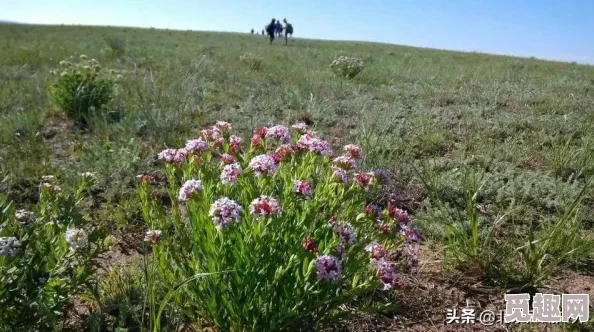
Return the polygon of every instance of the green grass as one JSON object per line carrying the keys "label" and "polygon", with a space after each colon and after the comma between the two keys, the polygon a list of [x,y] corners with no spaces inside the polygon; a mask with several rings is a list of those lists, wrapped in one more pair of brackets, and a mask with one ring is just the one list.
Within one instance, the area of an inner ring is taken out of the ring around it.
{"label": "green grass", "polygon": [[[474,53],[462,53],[373,43],[335,42],[295,39],[283,47],[280,42],[270,46],[265,36],[219,33],[128,28],[0,25],[0,136],[0,179],[0,192],[20,207],[35,203],[39,177],[55,173],[66,188],[79,172],[97,172],[100,187],[92,213],[125,229],[125,223],[137,224],[138,213],[135,209],[134,174],[152,169],[156,153],[166,147],[178,147],[202,127],[220,119],[233,123],[235,129],[246,136],[254,126],[306,120],[337,148],[347,142],[358,142],[364,147],[366,167],[389,169],[398,175],[398,183],[405,189],[422,182],[415,217],[421,222],[426,239],[446,243],[445,229],[454,222],[465,220],[465,213],[472,215],[472,222],[489,231],[499,217],[506,216],[493,232],[493,243],[525,244],[527,234],[541,234],[544,229],[555,229],[556,220],[573,220],[579,217],[579,232],[592,236],[594,195],[591,188],[582,193],[574,218],[559,219],[594,174],[594,67],[590,66]],[[104,69],[115,69],[124,76],[103,116],[94,119],[90,131],[80,131],[48,99],[47,88],[60,60],[82,54],[98,60]],[[328,65],[341,55],[363,59],[367,67],[352,80],[336,78]],[[468,171],[482,175],[480,188],[468,189],[462,180]],[[240,61],[240,56],[249,52],[262,59],[257,69]],[[477,247],[480,236],[475,228],[473,255],[494,246]],[[478,215],[469,204],[469,194],[472,202],[483,210]],[[545,249],[558,247],[548,242]]]}

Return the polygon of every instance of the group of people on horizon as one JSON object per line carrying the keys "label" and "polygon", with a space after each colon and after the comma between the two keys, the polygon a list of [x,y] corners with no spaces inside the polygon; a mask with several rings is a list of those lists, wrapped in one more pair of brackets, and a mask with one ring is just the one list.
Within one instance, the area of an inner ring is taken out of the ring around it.
{"label": "group of people on horizon", "polygon": [[[284,34],[285,42],[286,46],[288,41],[288,36],[293,34],[293,26],[288,22],[286,18],[283,19],[282,24],[280,20],[273,18],[270,23],[265,26],[265,29],[260,32],[263,36],[265,33],[269,35],[271,45],[275,38],[276,37],[282,38]],[[251,34],[254,34],[254,29],[251,29]]]}

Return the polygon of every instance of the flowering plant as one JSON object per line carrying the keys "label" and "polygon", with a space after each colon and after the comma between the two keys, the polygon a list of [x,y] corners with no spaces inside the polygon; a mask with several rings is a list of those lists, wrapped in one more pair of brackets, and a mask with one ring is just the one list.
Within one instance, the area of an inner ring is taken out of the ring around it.
{"label": "flowering plant", "polygon": [[338,76],[349,79],[351,79],[358,75],[365,67],[365,63],[360,59],[343,56],[341,56],[334,60],[330,65],[331,70]]}
{"label": "flowering plant", "polygon": [[53,70],[52,72],[56,77],[49,87],[49,93],[54,103],[70,117],[81,124],[86,124],[89,116],[96,112],[111,100],[114,86],[116,82],[116,78],[106,75],[101,75],[101,67],[95,59],[88,59],[85,55],[81,55],[79,62],[64,60],[60,61],[61,70]]}
{"label": "flowering plant", "polygon": [[40,198],[34,212],[21,209],[14,211],[10,205],[0,209],[0,271],[0,330],[27,330],[49,331],[58,325],[73,295],[90,286],[95,269],[94,259],[105,249],[103,233],[99,229],[89,228],[77,207],[86,189],[92,184],[93,178],[89,173],[85,173],[75,193],[66,195],[56,183],[54,176],[45,176],[40,187]]}
{"label": "flowering plant", "polygon": [[[210,275],[181,287],[176,300],[187,312],[213,323],[222,331],[252,330],[256,331],[293,329],[305,323],[323,324],[341,312],[340,306],[353,300],[362,293],[376,289],[393,289],[398,284],[397,271],[404,263],[392,260],[387,255],[403,243],[418,240],[412,236],[415,232],[408,224],[396,219],[396,212],[379,208],[370,213],[365,204],[366,190],[380,185],[387,179],[356,170],[362,149],[355,145],[346,146],[344,155],[335,162],[329,144],[301,124],[292,127],[292,131],[283,126],[255,129],[250,146],[232,143],[242,141],[230,135],[231,124],[219,122],[211,129],[202,130],[202,137],[188,141],[195,145],[198,139],[203,149],[168,149],[158,154],[164,165],[171,202],[170,213],[152,194],[152,184],[142,176],[139,190],[145,219],[149,228],[147,235],[160,276],[172,288],[197,275]],[[227,154],[233,157],[233,163],[220,162]]]}
{"label": "flowering plant", "polygon": [[262,64],[263,58],[252,53],[248,52],[240,56],[239,60],[251,69],[254,70],[258,70],[260,69]]}

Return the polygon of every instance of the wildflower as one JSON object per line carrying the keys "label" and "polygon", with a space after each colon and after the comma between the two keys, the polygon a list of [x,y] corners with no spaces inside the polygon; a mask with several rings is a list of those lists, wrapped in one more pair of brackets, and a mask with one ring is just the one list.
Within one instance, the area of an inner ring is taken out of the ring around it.
{"label": "wildflower", "polygon": [[221,155],[221,163],[224,167],[224,165],[228,165],[232,164],[236,162],[234,157],[231,155],[226,153]]}
{"label": "wildflower", "polygon": [[84,247],[87,245],[88,237],[85,231],[81,229],[71,228],[66,231],[65,236],[66,241],[71,250],[76,250]]}
{"label": "wildflower", "polygon": [[0,237],[0,257],[6,256],[13,257],[17,255],[21,252],[21,242],[19,241],[14,237]]}
{"label": "wildflower", "polygon": [[329,255],[320,256],[316,259],[316,263],[317,278],[320,280],[330,280],[336,282],[340,279],[342,271],[342,267],[340,262],[335,256]]}
{"label": "wildflower", "polygon": [[254,130],[254,136],[257,136],[261,138],[261,139],[265,139],[267,134],[268,129],[265,127],[256,127]]}
{"label": "wildflower", "polygon": [[365,190],[367,190],[371,187],[373,179],[373,173],[369,172],[371,173],[355,173],[353,179],[354,183],[358,185],[360,187]]}
{"label": "wildflower", "polygon": [[278,148],[276,149],[275,154],[276,155],[277,155],[280,160],[282,160],[294,152],[292,146],[288,144],[283,144]]}
{"label": "wildflower", "polygon": [[251,160],[249,164],[249,168],[254,171],[254,172],[257,177],[261,177],[264,175],[272,175],[277,169],[277,165],[273,157],[269,155],[263,154],[264,155],[259,155],[255,157]]}
{"label": "wildflower", "polygon": [[354,229],[350,223],[345,222],[342,225],[334,226],[333,232],[334,231],[338,237],[341,244],[346,244],[353,245],[356,241],[356,234],[354,230]]}
{"label": "wildflower", "polygon": [[370,253],[371,261],[374,265],[385,258],[387,254],[386,250],[384,249],[382,245],[377,242],[374,241],[365,246],[365,251],[369,252]]}
{"label": "wildflower", "polygon": [[139,174],[135,177],[142,183],[147,183],[152,184],[156,183],[156,178],[152,175],[144,173],[140,174]]}
{"label": "wildflower", "polygon": [[320,155],[325,156],[330,156],[331,152],[328,142],[315,137],[309,133],[301,136],[297,143],[297,147],[301,150],[313,152]]}
{"label": "wildflower", "polygon": [[258,135],[253,135],[253,136],[250,141],[252,148],[258,148],[262,146],[262,138]]}
{"label": "wildflower", "polygon": [[401,225],[400,235],[404,237],[409,243],[419,243],[420,241],[420,235],[417,229],[405,225]]}
{"label": "wildflower", "polygon": [[381,233],[388,235],[392,233],[392,227],[391,227],[388,225],[380,225],[378,226]]}
{"label": "wildflower", "polygon": [[21,209],[15,213],[15,217],[21,226],[27,226],[32,224],[35,220],[35,214],[32,212]]}
{"label": "wildflower", "polygon": [[221,148],[224,144],[225,141],[224,137],[220,136],[217,137],[216,136],[213,142],[213,146],[217,148]]}
{"label": "wildflower", "polygon": [[389,290],[393,288],[397,284],[397,280],[396,273],[392,264],[384,260],[380,262],[378,267],[377,274],[383,287],[383,290]]}
{"label": "wildflower", "polygon": [[354,168],[356,164],[356,160],[353,158],[349,156],[339,156],[333,159],[333,164],[337,167],[348,171]]}
{"label": "wildflower", "polygon": [[306,200],[310,200],[312,197],[312,189],[310,184],[304,181],[299,180],[295,180],[297,181],[294,181],[293,191],[299,196],[306,199]]}
{"label": "wildflower", "polygon": [[378,205],[374,204],[368,204],[364,209],[364,213],[370,216],[376,217],[380,215],[382,212],[382,210]]}
{"label": "wildflower", "polygon": [[305,251],[310,253],[314,253],[318,251],[318,247],[315,244],[312,239],[308,237],[303,242],[303,247]]}
{"label": "wildflower", "polygon": [[339,228],[338,228],[339,226],[337,218],[335,216],[331,216],[328,222],[328,226],[333,232],[337,232]]}
{"label": "wildflower", "polygon": [[179,191],[178,198],[179,200],[184,202],[186,201],[197,193],[201,191],[202,191],[202,185],[200,180],[187,180],[181,187]]}
{"label": "wildflower", "polygon": [[229,153],[232,154],[239,152],[243,139],[240,137],[233,135],[230,138],[230,142]]}
{"label": "wildflower", "polygon": [[97,65],[98,65],[98,61],[96,59],[92,58],[91,61],[92,64]]}
{"label": "wildflower", "polygon": [[263,195],[258,198],[252,201],[249,207],[251,215],[256,219],[264,218],[268,216],[274,216],[274,215],[278,216],[282,213],[278,202],[276,199]]}
{"label": "wildflower", "polygon": [[165,149],[158,154],[158,159],[166,162],[172,164],[179,166],[183,165],[187,157],[187,152],[189,152],[185,149]]}
{"label": "wildflower", "polygon": [[303,134],[307,133],[309,131],[308,126],[304,123],[302,121],[291,126],[291,128],[295,129],[298,133]]}
{"label": "wildflower", "polygon": [[409,219],[408,212],[404,210],[391,206],[388,209],[388,214],[396,221],[400,224],[403,225],[407,225],[409,221]]}
{"label": "wildflower", "polygon": [[119,81],[123,80],[123,76],[121,74],[117,74],[116,76],[116,80]]}
{"label": "wildflower", "polygon": [[348,183],[348,179],[346,171],[344,169],[336,167],[331,168],[333,169],[332,177],[333,181],[337,182],[342,183],[345,185]]}
{"label": "wildflower", "polygon": [[209,212],[209,216],[211,217],[216,228],[220,230],[228,226],[233,222],[239,222],[240,216],[242,209],[235,201],[228,199],[230,198],[223,197],[214,202],[211,206]]}
{"label": "wildflower", "polygon": [[192,139],[187,141],[186,144],[185,149],[188,153],[195,154],[199,153],[200,152],[206,152],[208,148],[208,144],[207,143],[204,139],[200,138],[198,139]]}
{"label": "wildflower", "polygon": [[265,138],[268,139],[275,139],[281,142],[282,143],[286,143],[290,142],[290,138],[291,138],[288,128],[282,125],[277,125],[267,129],[266,135]]}
{"label": "wildflower", "polygon": [[214,134],[215,136],[214,130],[210,129],[204,129],[200,131],[200,132],[204,140],[205,140],[208,142],[212,141],[214,138]]}
{"label": "wildflower", "polygon": [[344,146],[344,150],[346,151],[346,156],[351,158],[355,160],[357,160],[361,159],[362,154],[361,151],[361,147],[357,145],[351,144],[349,144]]}
{"label": "wildflower", "polygon": [[49,189],[50,190],[57,192],[61,191],[61,187],[57,185],[45,182],[40,185],[42,186]]}
{"label": "wildflower", "polygon": [[69,61],[63,60],[59,62],[59,65],[62,66],[67,67],[71,65],[71,63]]}
{"label": "wildflower", "polygon": [[47,182],[53,182],[55,180],[55,176],[51,175],[44,175],[46,176],[42,176],[42,181]]}
{"label": "wildflower", "polygon": [[222,172],[220,177],[222,184],[226,185],[229,184],[233,185],[237,183],[239,175],[242,173],[242,169],[239,163],[233,163],[231,164],[225,165]]}
{"label": "wildflower", "polygon": [[230,123],[222,121],[217,121],[213,128],[213,130],[218,132],[222,134],[229,133],[232,129],[232,127]]}
{"label": "wildflower", "polygon": [[144,242],[148,242],[149,244],[154,245],[158,243],[160,239],[161,235],[162,232],[159,230],[150,230],[148,231],[147,231],[145,236],[144,238]]}

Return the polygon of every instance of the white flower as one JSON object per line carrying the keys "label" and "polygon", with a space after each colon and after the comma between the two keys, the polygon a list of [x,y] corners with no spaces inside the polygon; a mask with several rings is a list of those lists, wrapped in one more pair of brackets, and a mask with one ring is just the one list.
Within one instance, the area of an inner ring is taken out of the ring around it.
{"label": "white flower", "polygon": [[202,190],[202,185],[200,180],[187,180],[181,187],[179,191],[178,198],[180,201],[185,202],[191,197]]}
{"label": "white flower", "polygon": [[65,236],[66,241],[71,250],[76,250],[82,248],[83,248],[87,245],[88,241],[88,237],[85,231],[81,229],[71,228],[66,231]]}
{"label": "white flower", "polygon": [[309,129],[308,130],[308,126],[305,123],[301,122],[299,123],[297,123],[291,126],[291,128],[295,129],[298,133],[303,134],[307,133]]}
{"label": "white flower", "polygon": [[32,212],[21,209],[15,213],[15,217],[19,223],[20,224],[24,226],[29,225],[30,225],[34,222],[35,218],[35,214]]}
{"label": "white flower", "polygon": [[151,244],[152,245],[156,244],[159,242],[160,238],[162,232],[159,230],[149,230],[148,232],[147,230],[144,240],[144,242],[147,242]]}
{"label": "white flower", "polygon": [[226,185],[229,184],[233,185],[237,183],[239,175],[242,173],[242,169],[239,163],[233,163],[233,164],[225,165],[222,172],[220,177],[222,184]]}
{"label": "white flower", "polygon": [[234,222],[238,222],[241,216],[242,208],[234,201],[226,197],[222,197],[216,201],[212,204],[209,211],[209,215],[212,219],[215,226],[219,231]]}
{"label": "white flower", "polygon": [[259,155],[255,157],[251,160],[249,164],[249,168],[254,171],[255,175],[258,177],[265,175],[272,175],[277,169],[277,165],[273,157],[269,155],[263,154],[265,155]]}
{"label": "white flower", "polygon": [[340,262],[335,256],[329,255],[324,255],[318,257],[315,262],[317,274],[317,278],[321,280],[330,280],[336,282],[340,279],[342,271],[342,267]]}
{"label": "white flower", "polygon": [[21,251],[21,242],[19,241],[14,237],[0,237],[0,257],[5,256],[13,257],[14,256],[18,255]]}

